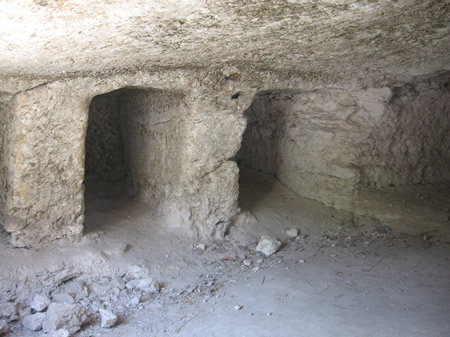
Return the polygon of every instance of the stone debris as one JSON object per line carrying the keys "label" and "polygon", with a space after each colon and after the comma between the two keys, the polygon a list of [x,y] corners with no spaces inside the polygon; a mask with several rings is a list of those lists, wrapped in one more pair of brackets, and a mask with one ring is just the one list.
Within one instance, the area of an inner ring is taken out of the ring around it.
{"label": "stone debris", "polygon": [[152,278],[148,278],[144,279],[132,280],[126,283],[126,288],[129,289],[137,289],[150,293],[157,293],[160,291],[161,287],[159,283]]}
{"label": "stone debris", "polygon": [[104,309],[100,309],[99,311],[101,318],[101,327],[104,328],[110,328],[114,326],[117,322],[118,318],[114,313],[108,310]]}
{"label": "stone debris", "polygon": [[43,322],[43,328],[44,332],[50,332],[55,331],[62,328],[67,329],[70,334],[73,334],[79,330],[80,330],[81,326],[87,322],[88,318],[84,309],[80,306],[76,304],[55,303],[51,303],[48,307],[47,312],[45,318]]}
{"label": "stone debris", "polygon": [[8,302],[0,304],[0,319],[4,319],[8,322],[10,322],[18,319],[17,310],[17,305],[11,302]]}
{"label": "stone debris", "polygon": [[75,302],[74,298],[68,294],[60,293],[58,294],[54,294],[52,297],[52,301],[56,303],[74,304]]}
{"label": "stone debris", "polygon": [[299,229],[295,228],[291,228],[286,230],[286,235],[289,237],[294,238],[298,236],[300,232]]}
{"label": "stone debris", "polygon": [[37,295],[34,295],[30,304],[30,307],[34,310],[38,312],[41,312],[45,310],[51,302],[49,298],[47,296],[39,294],[35,294]]}
{"label": "stone debris", "polygon": [[277,252],[281,245],[281,242],[268,236],[262,236],[257,246],[256,247],[256,251],[263,253],[264,255],[269,256]]}
{"label": "stone debris", "polygon": [[23,307],[19,309],[19,315],[21,318],[25,318],[24,317],[32,314],[32,309],[29,307]]}
{"label": "stone debris", "polygon": [[70,335],[69,331],[66,329],[59,329],[54,332],[47,335],[45,336],[48,337],[69,337]]}
{"label": "stone debris", "polygon": [[8,331],[8,325],[6,321],[4,320],[0,320],[0,336],[6,334]]}
{"label": "stone debris", "polygon": [[243,211],[242,211],[234,217],[233,221],[233,225],[236,226],[244,226],[247,224],[253,224],[257,223],[258,220],[257,219],[249,210],[245,210]]}
{"label": "stone debris", "polygon": [[67,282],[60,286],[60,292],[68,294],[73,297],[76,301],[78,301],[89,296],[89,291],[85,284],[81,281],[77,280],[72,280]]}
{"label": "stone debris", "polygon": [[38,331],[42,329],[42,325],[46,315],[47,314],[38,312],[39,313],[32,314],[25,317],[24,316],[23,322],[23,326],[28,329],[34,331]]}
{"label": "stone debris", "polygon": [[235,305],[234,309],[237,311],[241,310],[243,307],[242,305]]}
{"label": "stone debris", "polygon": [[253,263],[249,260],[244,260],[243,263],[245,266],[249,266]]}
{"label": "stone debris", "polygon": [[204,244],[198,243],[200,244],[195,245],[195,248],[198,250],[205,251],[206,247]]}

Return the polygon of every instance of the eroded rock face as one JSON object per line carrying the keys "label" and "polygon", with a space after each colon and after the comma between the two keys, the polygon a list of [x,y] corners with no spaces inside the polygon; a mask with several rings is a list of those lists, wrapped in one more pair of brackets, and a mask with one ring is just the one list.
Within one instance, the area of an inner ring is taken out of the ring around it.
{"label": "eroded rock face", "polygon": [[242,147],[236,158],[242,165],[253,168],[274,176],[302,196],[318,200],[328,205],[351,210],[353,201],[357,198],[361,186],[383,187],[393,185],[436,183],[449,182],[448,168],[450,164],[448,153],[450,146],[448,137],[450,96],[448,88],[448,78],[438,78],[433,81],[426,81],[394,88],[372,88],[361,90],[324,89],[301,92],[262,93],[256,97],[252,105],[245,113],[248,119],[248,125],[243,137]]}
{"label": "eroded rock face", "polygon": [[449,135],[450,125],[450,101],[449,78],[445,77],[431,81],[416,83],[393,88],[393,96],[376,128],[372,132],[361,152],[361,183],[366,186],[377,187],[396,186],[414,184],[432,184],[450,182],[450,139]]}
{"label": "eroded rock face", "polygon": [[[448,112],[448,76],[450,48],[447,4],[437,0],[418,1],[400,0],[395,2],[343,0],[339,1],[281,0],[268,3],[263,1],[130,1],[114,0],[104,5],[81,0],[74,2],[48,0],[23,2],[3,1],[0,5],[1,34],[0,83],[0,223],[11,235],[12,244],[19,247],[43,245],[60,238],[79,239],[83,232],[85,170],[111,180],[128,178],[140,199],[152,202],[165,216],[167,224],[206,239],[221,238],[238,210],[238,168],[233,161],[245,129],[243,148],[238,158],[278,178],[300,194],[336,207],[349,208],[362,185],[379,186],[447,181],[448,143],[445,138]],[[416,76],[436,77],[441,70],[444,78],[428,85]],[[261,93],[247,114],[249,127],[243,114],[257,92]],[[423,126],[428,130],[420,137],[415,136]]]}
{"label": "eroded rock face", "polygon": [[[20,247],[41,245],[63,237],[77,239],[82,235],[84,216],[85,140],[91,99],[97,95],[118,87],[135,87],[138,82],[145,90],[127,89],[119,93],[118,112],[113,109],[112,114],[120,112],[120,133],[123,140],[123,163],[141,199],[154,202],[162,209],[169,209],[172,216],[171,224],[203,238],[221,237],[226,230],[230,219],[238,212],[237,197],[237,184],[238,170],[235,163],[228,162],[238,150],[245,122],[241,112],[250,104],[251,96],[242,94],[238,99],[230,98],[235,91],[234,84],[228,84],[219,96],[211,95],[211,90],[198,85],[196,77],[180,72],[171,77],[166,74],[138,74],[134,77],[116,78],[105,83],[90,79],[80,79],[54,82],[17,94],[8,104],[8,113],[14,115],[12,131],[6,135],[3,154],[8,167],[4,177],[11,182],[4,194],[5,203],[2,212],[4,228],[11,233],[13,244]],[[112,168],[118,161],[120,153],[114,157],[109,156],[117,146],[111,146],[112,151],[89,147],[93,167],[105,157],[116,158],[105,165]],[[116,104],[109,103],[94,109],[108,109]],[[100,132],[99,142],[109,143]],[[104,167],[98,164],[99,174],[104,174]],[[165,86],[165,90],[153,88]]]}
{"label": "eroded rock face", "polygon": [[1,37],[0,74],[33,74],[57,76],[63,73],[101,74],[112,70],[133,69],[221,66],[225,61],[249,70],[248,76],[256,76],[255,71],[272,69],[295,73],[295,77],[307,77],[333,83],[345,79],[360,79],[405,76],[429,73],[448,67],[450,42],[448,20],[448,2],[440,0],[399,0],[394,2],[378,0],[278,0],[274,1],[244,0],[211,1],[199,0],[142,1],[111,0],[106,4],[94,4],[89,0],[69,1],[48,0],[44,1],[3,1],[0,5]]}

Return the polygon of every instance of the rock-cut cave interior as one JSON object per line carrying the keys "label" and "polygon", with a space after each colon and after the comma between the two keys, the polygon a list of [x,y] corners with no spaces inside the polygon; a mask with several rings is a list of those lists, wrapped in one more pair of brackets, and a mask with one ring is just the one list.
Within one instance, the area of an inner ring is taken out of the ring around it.
{"label": "rock-cut cave interior", "polygon": [[342,337],[439,337],[450,336],[450,20],[449,0],[127,0],[96,2],[84,0],[0,0],[0,281],[0,336],[47,337],[91,336]]}

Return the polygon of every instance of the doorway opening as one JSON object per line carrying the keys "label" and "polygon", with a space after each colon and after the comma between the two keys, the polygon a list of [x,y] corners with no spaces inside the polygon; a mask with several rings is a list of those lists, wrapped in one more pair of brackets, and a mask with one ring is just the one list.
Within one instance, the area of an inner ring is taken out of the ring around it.
{"label": "doorway opening", "polygon": [[[179,174],[182,149],[178,145],[184,133],[182,94],[151,88],[127,87],[96,96],[91,100],[85,147],[85,204],[86,212],[85,231],[103,226],[101,224],[117,222],[110,217],[135,218],[135,213],[157,208],[160,203],[166,199],[171,192],[171,187],[177,184]],[[100,213],[104,215],[101,221]]]}

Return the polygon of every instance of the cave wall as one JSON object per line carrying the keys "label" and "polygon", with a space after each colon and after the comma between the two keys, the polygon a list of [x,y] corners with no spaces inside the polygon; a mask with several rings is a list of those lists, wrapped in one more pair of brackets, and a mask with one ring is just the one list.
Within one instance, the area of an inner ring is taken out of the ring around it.
{"label": "cave wall", "polygon": [[[7,160],[8,156],[6,153],[7,149],[5,141],[8,137],[7,138],[6,132],[11,128],[7,127],[11,120],[11,116],[7,115],[9,110],[6,102],[0,102],[0,217],[2,213],[1,210],[5,207],[7,194],[8,184],[8,165]],[[4,222],[1,219],[0,222]]]}
{"label": "cave wall", "polygon": [[374,129],[362,149],[359,164],[361,168],[361,181],[364,186],[375,187],[397,186],[411,184],[429,184],[450,182],[450,90],[448,77],[393,88],[393,97],[380,122]]}
{"label": "cave wall", "polygon": [[356,91],[337,89],[330,89],[299,92],[270,92],[257,95],[252,105],[245,113],[248,119],[248,125],[243,137],[242,147],[236,158],[242,165],[253,168],[274,176],[283,183],[302,196],[318,200],[328,205],[340,208],[351,208],[352,202],[358,191],[360,176],[360,170],[354,165],[358,155],[358,144],[366,138],[372,126],[378,123],[391,96],[390,88],[371,89]]}
{"label": "cave wall", "polygon": [[11,233],[12,244],[20,247],[38,245],[43,241],[48,241],[66,236],[71,237],[81,235],[84,216],[83,194],[84,160],[84,146],[85,127],[87,120],[87,107],[74,90],[62,82],[54,82],[15,94],[6,108],[10,117],[8,125],[10,129],[5,135],[5,157],[8,173],[8,187],[2,212],[2,224],[5,230]]}
{"label": "cave wall", "polygon": [[301,196],[321,201],[327,205],[351,210],[353,202],[362,187],[379,187],[449,182],[450,140],[449,134],[450,118],[450,98],[448,86],[448,76],[395,87],[370,88],[363,90],[324,89],[300,92],[263,92],[257,95],[245,114],[249,123],[243,137],[242,146],[236,158],[240,164],[274,176]]}
{"label": "cave wall", "polygon": [[[154,88],[144,90],[124,89],[119,100],[121,134],[124,140],[124,164],[129,166],[130,175],[142,199],[163,201],[158,209],[164,217],[167,226],[202,239],[222,238],[233,217],[238,211],[238,167],[231,159],[239,148],[241,135],[245,127],[244,109],[248,107],[253,93],[233,99],[235,88],[231,85],[213,90],[211,86],[197,81],[197,74],[191,76],[181,71],[168,73],[143,73],[106,79],[78,78],[50,82],[16,93],[6,108],[10,132],[5,135],[6,155],[1,164],[7,163],[7,178],[9,187],[2,198],[8,200],[1,210],[0,225],[11,234],[11,243],[18,247],[47,245],[59,238],[79,239],[82,235],[84,218],[84,191],[86,138],[90,105],[94,97],[122,88]],[[99,123],[108,109],[109,101],[101,110]],[[214,78],[210,81],[215,85],[220,82]]]}
{"label": "cave wall", "polygon": [[182,175],[183,151],[186,137],[185,122],[188,113],[186,107],[183,103],[183,94],[162,90],[147,90],[127,89],[121,91],[119,98],[120,120],[121,130],[124,148],[124,162],[135,190],[142,200],[149,201],[163,201],[170,197],[174,191],[179,189],[180,179]]}
{"label": "cave wall", "polygon": [[124,160],[122,136],[121,132],[120,109],[119,107],[121,90],[117,90],[106,94],[95,96],[92,100],[89,108],[88,125],[86,137],[85,169],[87,175],[91,175],[96,179],[114,181],[124,179],[126,171]]}

